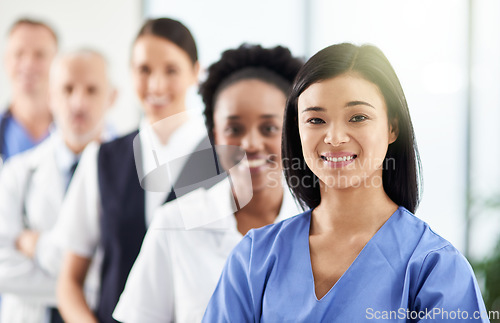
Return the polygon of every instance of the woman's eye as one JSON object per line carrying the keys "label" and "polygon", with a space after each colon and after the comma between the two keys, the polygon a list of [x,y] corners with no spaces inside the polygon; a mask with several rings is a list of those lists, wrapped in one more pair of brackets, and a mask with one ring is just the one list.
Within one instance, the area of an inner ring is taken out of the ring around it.
{"label": "woman's eye", "polygon": [[261,127],[261,132],[265,135],[271,135],[275,133],[280,132],[280,128],[274,125],[265,125]]}
{"label": "woman's eye", "polygon": [[97,93],[97,89],[98,90],[96,86],[89,86],[87,89],[87,93],[92,95]]}
{"label": "woman's eye", "polygon": [[353,122],[360,122],[365,120],[368,119],[366,116],[362,115],[357,115],[355,116],[354,116],[348,121]]}
{"label": "woman's eye", "polygon": [[166,69],[166,73],[169,75],[173,75],[177,74],[178,71],[177,68],[170,67]]}
{"label": "woman's eye", "polygon": [[67,94],[71,94],[73,91],[73,86],[71,85],[66,85],[64,88],[64,92]]}
{"label": "woman's eye", "polygon": [[236,136],[240,134],[241,133],[241,129],[240,127],[236,127],[232,126],[233,127],[228,127],[224,129],[224,132],[226,136]]}
{"label": "woman's eye", "polygon": [[45,53],[41,51],[36,51],[35,56],[37,59],[43,59],[45,57]]}
{"label": "woman's eye", "polygon": [[149,67],[147,66],[140,66],[139,69],[138,69],[141,74],[150,74],[151,71]]}
{"label": "woman's eye", "polygon": [[325,123],[325,121],[319,118],[311,118],[307,120],[307,123],[314,124],[320,124]]}

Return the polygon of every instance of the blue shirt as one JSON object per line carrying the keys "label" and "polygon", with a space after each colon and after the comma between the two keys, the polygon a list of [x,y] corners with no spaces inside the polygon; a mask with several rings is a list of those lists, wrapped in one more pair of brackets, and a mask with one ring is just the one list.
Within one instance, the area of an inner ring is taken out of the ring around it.
{"label": "blue shirt", "polygon": [[[0,152],[2,158],[4,162],[9,158],[14,155],[29,149],[35,146],[45,139],[49,135],[44,136],[41,140],[37,140],[33,139],[25,128],[10,115],[4,120],[5,124],[4,133],[0,133],[0,139],[2,142],[0,145],[3,148]],[[0,116],[1,121],[4,117],[4,112]]]}
{"label": "blue shirt", "polygon": [[204,316],[203,322],[391,322],[417,321],[422,322],[458,322],[457,318],[466,318],[471,322],[487,322],[485,307],[473,271],[465,258],[447,241],[432,231],[426,223],[420,220],[401,206],[386,222],[365,246],[356,259],[331,289],[319,301],[316,297],[309,248],[309,230],[311,218],[311,210],[273,225],[250,231],[236,247],[230,256]]}

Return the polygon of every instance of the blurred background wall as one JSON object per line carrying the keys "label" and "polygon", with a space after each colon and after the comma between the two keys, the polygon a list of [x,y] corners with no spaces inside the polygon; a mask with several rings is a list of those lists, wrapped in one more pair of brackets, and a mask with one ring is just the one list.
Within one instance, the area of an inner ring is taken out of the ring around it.
{"label": "blurred background wall", "polygon": [[[500,188],[500,1],[494,0],[350,0],[256,0],[250,1],[228,0],[97,0],[76,1],[52,0],[0,0],[0,52],[3,52],[8,25],[21,16],[32,16],[48,21],[60,33],[62,50],[82,46],[92,46],[104,52],[111,62],[114,81],[120,92],[119,99],[109,119],[122,134],[137,125],[140,113],[130,82],[128,63],[131,42],[144,18],[166,16],[179,19],[189,27],[198,43],[202,69],[219,58],[222,51],[245,42],[288,46],[294,54],[307,58],[325,46],[338,42],[371,43],[381,48],[392,63],[400,78],[408,100],[423,164],[424,194],[417,216],[428,222],[437,232],[450,241],[473,261],[480,261],[491,254],[500,236],[499,194]],[[9,89],[2,65],[0,72],[0,104],[7,105]],[[201,103],[194,88],[187,104],[195,109],[201,109]]]}

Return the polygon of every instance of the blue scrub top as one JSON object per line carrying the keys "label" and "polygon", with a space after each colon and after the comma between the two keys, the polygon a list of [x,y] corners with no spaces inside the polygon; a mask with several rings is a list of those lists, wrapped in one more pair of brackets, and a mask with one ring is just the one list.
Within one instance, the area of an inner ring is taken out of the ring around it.
{"label": "blue scrub top", "polygon": [[[1,158],[5,161],[14,155],[34,147],[46,138],[48,134],[40,140],[34,140],[23,126],[19,123],[10,115],[6,117],[4,121],[5,125],[4,132],[0,134],[0,140],[2,140],[2,144],[0,145],[2,148],[2,152],[0,150]],[[0,116],[0,120],[4,120],[4,115],[3,112]]]}
{"label": "blue scrub top", "polygon": [[356,259],[328,293],[319,300],[316,297],[309,250],[309,230],[311,218],[311,210],[279,223],[250,231],[231,253],[202,322],[404,322],[456,322],[466,318],[468,322],[488,322],[483,300],[473,272],[467,260],[447,241],[432,231],[426,223],[417,218],[403,207],[399,207],[364,247]]}

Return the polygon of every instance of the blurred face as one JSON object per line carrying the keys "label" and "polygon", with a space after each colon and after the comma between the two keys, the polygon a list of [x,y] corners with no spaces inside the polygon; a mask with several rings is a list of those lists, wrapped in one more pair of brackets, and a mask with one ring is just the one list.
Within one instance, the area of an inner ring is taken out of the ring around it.
{"label": "blurred face", "polygon": [[94,54],[78,54],[65,57],[55,63],[51,81],[50,101],[52,110],[59,128],[62,129],[64,138],[70,145],[81,146],[100,136],[103,126],[105,113],[113,103],[115,94],[109,83],[107,72],[106,62],[99,56]]}
{"label": "blurred face", "polygon": [[[259,191],[272,186],[281,185],[281,139],[282,123],[286,101],[285,94],[276,87],[262,81],[252,79],[239,81],[225,88],[218,96],[216,100],[214,114],[214,139],[216,145],[230,145],[239,146],[246,153],[251,175],[253,191]],[[227,169],[227,165],[231,165],[231,161],[222,160],[223,167]]]}
{"label": "blurred face", "polygon": [[357,187],[364,185],[371,187],[382,186],[381,178],[382,174],[382,166],[389,144],[395,141],[397,137],[397,133],[389,123],[385,101],[377,86],[370,82],[355,75],[345,74],[340,76],[313,84],[299,96],[298,105],[298,123],[304,157],[308,166],[324,185],[335,188]]}
{"label": "blurred face", "polygon": [[8,39],[5,57],[5,66],[15,95],[35,95],[47,91],[48,85],[50,65],[57,51],[57,44],[52,34],[44,27],[22,24],[13,30]]}
{"label": "blurred face", "polygon": [[167,117],[185,110],[185,103],[186,93],[189,88],[196,83],[198,72],[198,62],[194,65],[185,51],[173,43],[162,38],[150,35],[142,36],[135,42],[132,55],[132,70],[135,89],[138,96],[141,102],[146,115],[151,123],[161,120]]}

